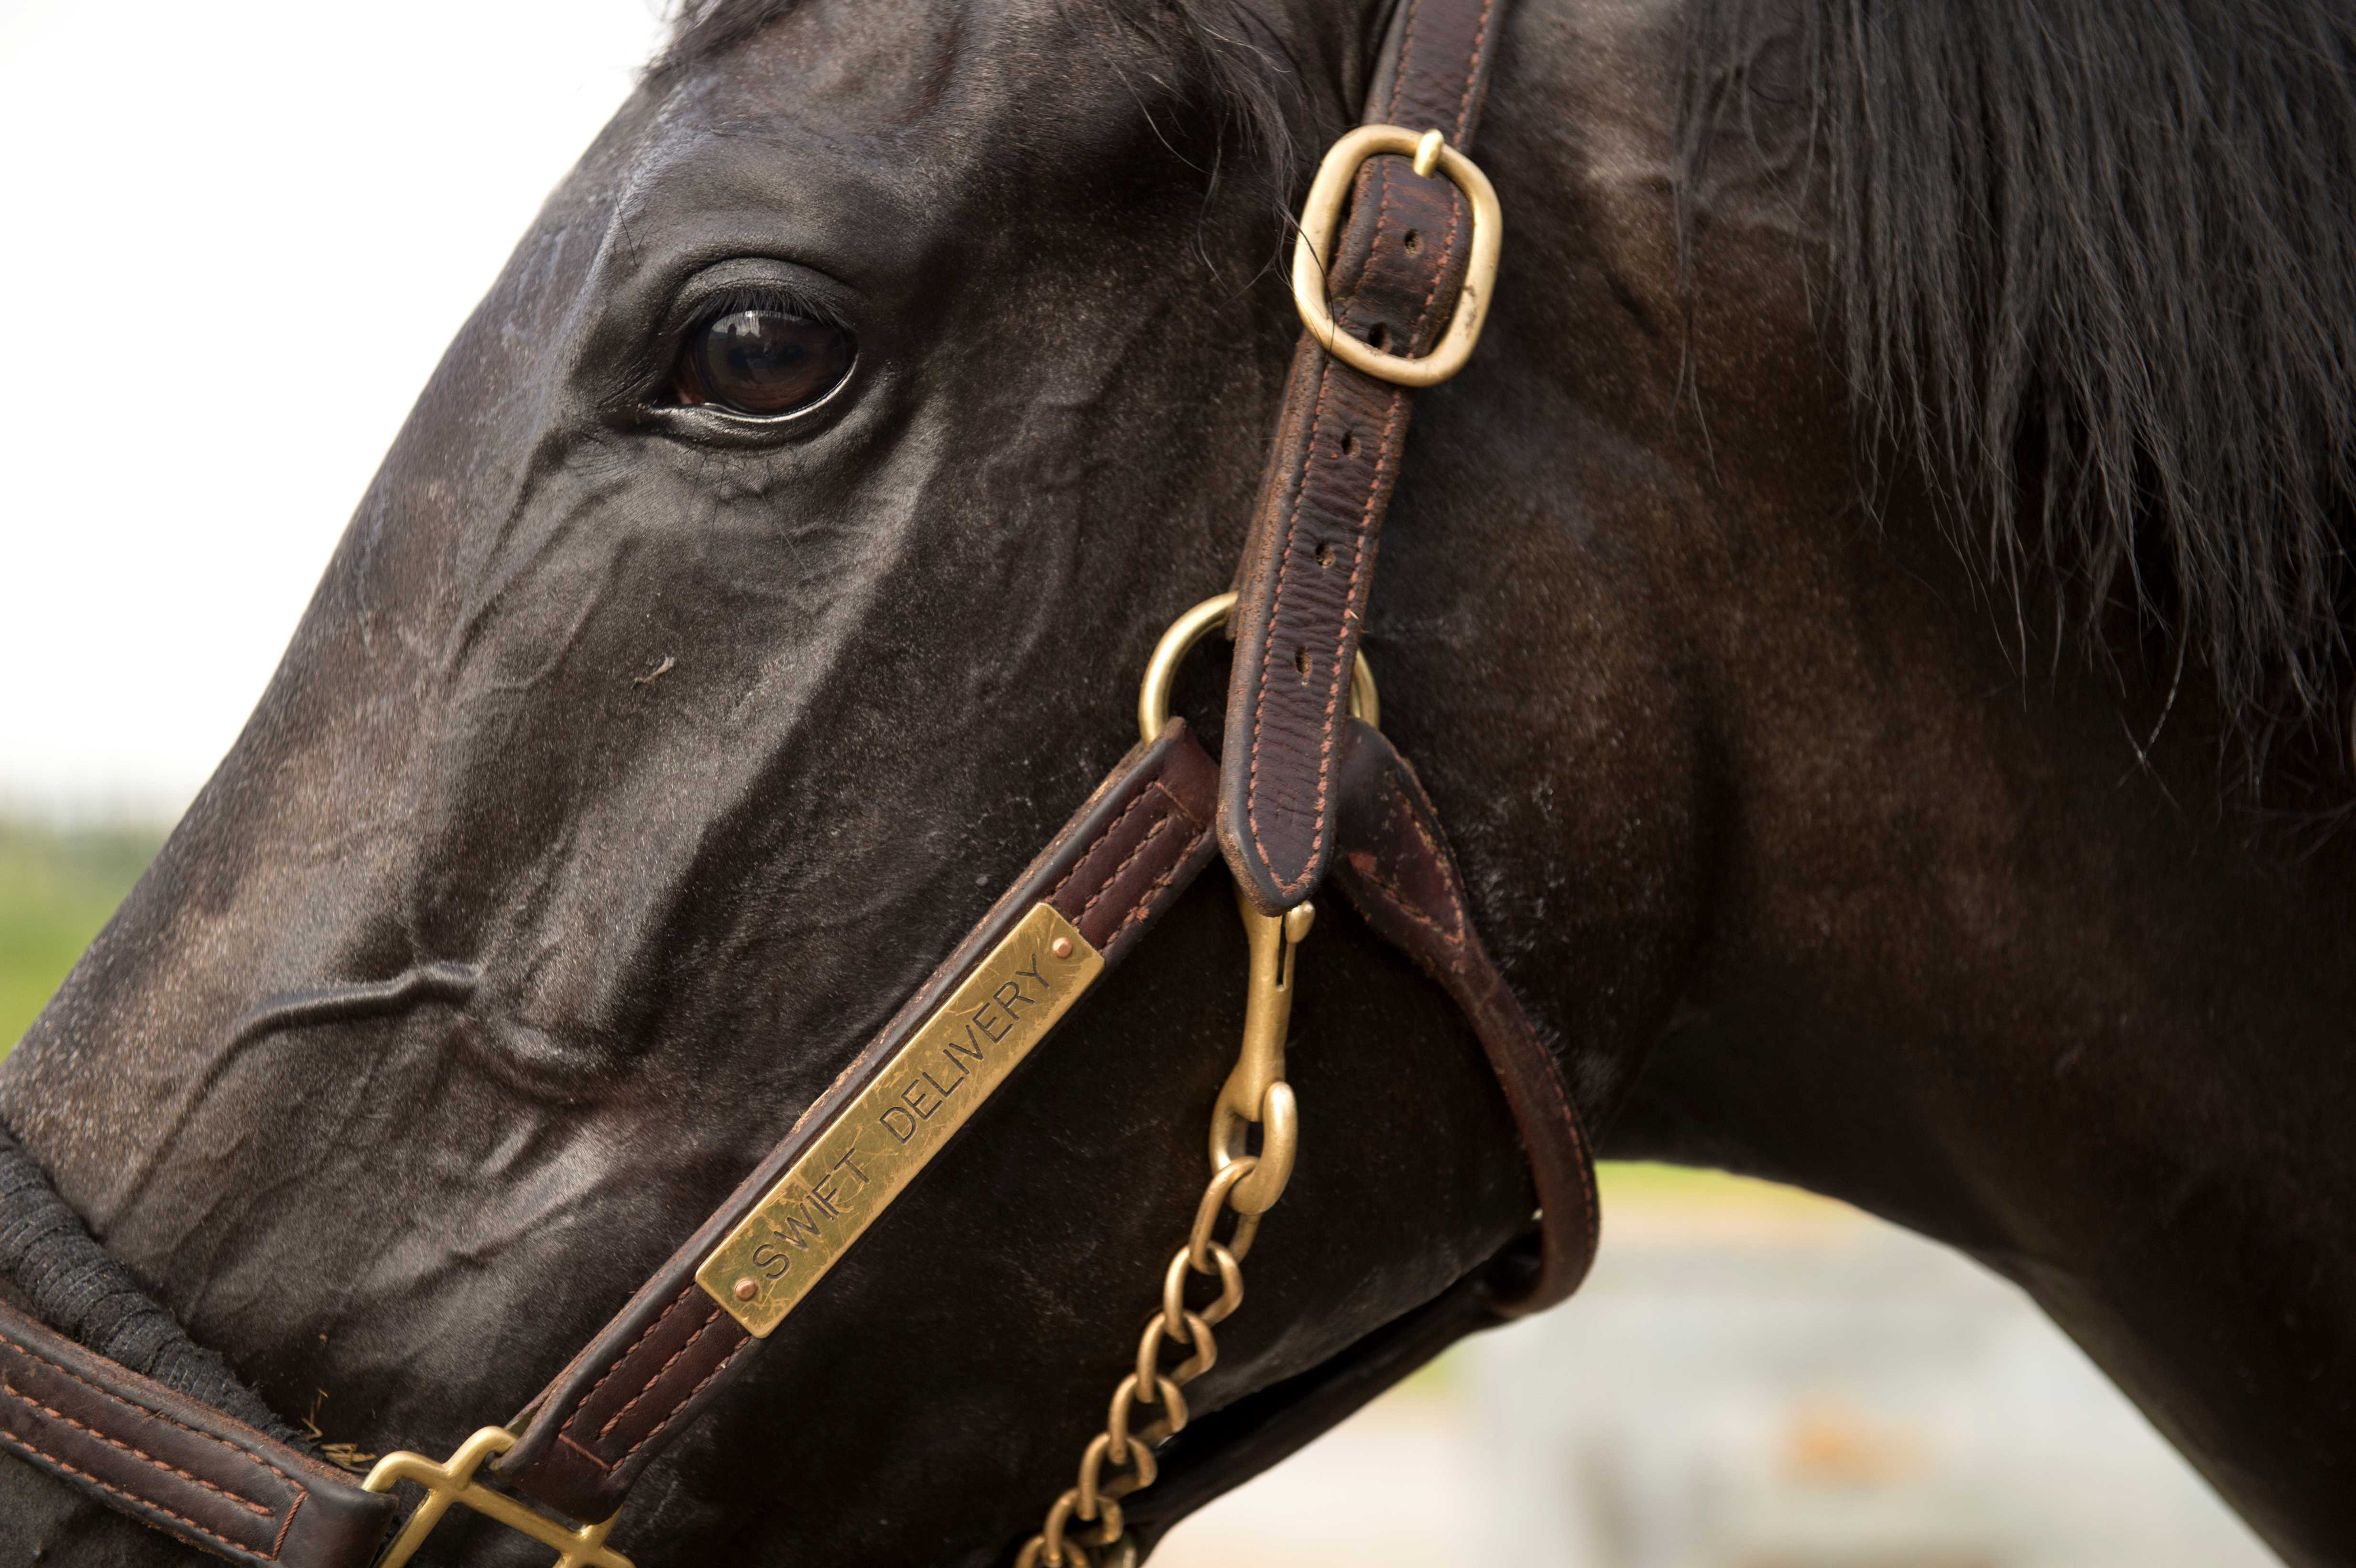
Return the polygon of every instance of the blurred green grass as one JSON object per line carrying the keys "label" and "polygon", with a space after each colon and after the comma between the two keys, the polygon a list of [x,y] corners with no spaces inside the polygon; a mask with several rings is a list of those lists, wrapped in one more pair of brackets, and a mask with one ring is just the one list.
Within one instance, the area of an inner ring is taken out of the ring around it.
{"label": "blurred green grass", "polygon": [[1775,1203],[1794,1197],[1808,1202],[1824,1202],[1781,1185],[1711,1168],[1633,1161],[1598,1161],[1598,1189],[1601,1200],[1653,1202],[1668,1204]]}
{"label": "blurred green grass", "polygon": [[0,818],[0,1055],[14,1046],[162,845],[163,831],[150,827],[59,827]]}

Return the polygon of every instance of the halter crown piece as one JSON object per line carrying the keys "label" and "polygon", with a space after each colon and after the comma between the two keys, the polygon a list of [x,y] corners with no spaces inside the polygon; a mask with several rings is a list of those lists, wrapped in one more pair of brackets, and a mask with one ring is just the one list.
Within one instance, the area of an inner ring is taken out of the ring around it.
{"label": "halter crown piece", "polygon": [[[1478,340],[1492,294],[1503,229],[1495,193],[1468,154],[1505,6],[1494,0],[1408,0],[1394,16],[1362,125],[1338,141],[1318,172],[1303,212],[1291,280],[1303,324],[1235,592],[1201,603],[1172,627],[1146,673],[1137,745],[835,1083],[519,1417],[476,1432],[445,1461],[391,1453],[359,1481],[308,1449],[127,1281],[112,1288],[158,1326],[136,1356],[25,1279],[32,1253],[85,1273],[114,1268],[34,1172],[13,1186],[0,1160],[0,1259],[40,1317],[0,1303],[0,1449],[206,1553],[262,1568],[401,1568],[455,1508],[487,1518],[551,1549],[559,1568],[631,1568],[607,1539],[634,1481],[731,1384],[841,1257],[1084,996],[1131,953],[1219,852],[1233,873],[1250,951],[1244,1041],[1210,1115],[1208,1180],[1101,1431],[1083,1445],[1076,1479],[1013,1556],[1019,1568],[1133,1563],[1138,1545],[1122,1504],[1159,1479],[1173,1508],[1252,1471],[1257,1456],[1355,1409],[1368,1371],[1397,1376],[1483,1319],[1551,1305],[1574,1290],[1591,1259],[1597,1227],[1591,1164],[1568,1086],[1475,932],[1462,881],[1415,773],[1379,732],[1376,690],[1358,645],[1380,529],[1402,457],[1413,394],[1462,370]],[[1241,1263],[1291,1172],[1301,1109],[1284,1076],[1294,968],[1329,873],[1371,927],[1443,986],[1478,1035],[1520,1130],[1538,1208],[1532,1229],[1438,1299],[1286,1386],[1283,1432],[1242,1406],[1191,1423],[1183,1388],[1215,1361],[1214,1328],[1242,1302]],[[1220,763],[1168,709],[1172,677],[1189,646],[1224,624],[1236,642]]]}

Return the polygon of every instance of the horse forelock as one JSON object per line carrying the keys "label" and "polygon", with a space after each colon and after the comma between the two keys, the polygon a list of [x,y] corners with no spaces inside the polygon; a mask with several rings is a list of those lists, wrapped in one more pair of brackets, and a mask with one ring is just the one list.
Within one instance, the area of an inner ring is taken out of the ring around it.
{"label": "horse forelock", "polygon": [[1891,437],[1945,493],[1961,545],[2019,606],[2041,575],[2056,625],[2095,626],[2107,604],[2130,604],[2211,668],[2228,714],[2256,742],[2279,720],[2345,720],[2356,489],[2356,209],[2345,198],[2356,168],[2356,14],[2331,0],[2055,0],[2036,5],[1975,0],[1912,6],[1863,0],[1699,0],[1687,23],[1681,158],[1688,215],[1716,141],[1770,123],[1801,145],[1799,198],[1829,245],[1826,303],[1868,444]]}

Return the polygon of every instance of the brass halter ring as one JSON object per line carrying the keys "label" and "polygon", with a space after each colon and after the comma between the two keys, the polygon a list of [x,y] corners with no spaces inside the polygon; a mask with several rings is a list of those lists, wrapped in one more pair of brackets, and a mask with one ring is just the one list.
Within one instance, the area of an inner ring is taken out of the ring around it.
{"label": "brass halter ring", "polygon": [[[1149,744],[1157,739],[1171,717],[1170,699],[1177,670],[1189,652],[1214,629],[1227,625],[1239,595],[1230,591],[1204,601],[1180,615],[1162,635],[1148,664],[1140,694],[1138,712],[1141,740]],[[1379,701],[1375,679],[1362,649],[1355,658],[1350,688],[1351,714],[1372,728],[1379,729]]]}

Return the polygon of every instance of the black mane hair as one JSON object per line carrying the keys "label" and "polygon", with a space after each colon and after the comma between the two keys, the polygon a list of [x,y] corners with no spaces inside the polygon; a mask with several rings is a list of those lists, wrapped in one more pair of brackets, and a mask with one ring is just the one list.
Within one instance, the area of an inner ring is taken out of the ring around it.
{"label": "black mane hair", "polygon": [[1830,249],[1823,298],[1867,438],[1894,438],[1951,498],[1959,541],[2019,604],[2026,565],[2050,575],[2054,615],[2094,625],[2126,603],[2211,667],[2228,711],[2255,742],[2277,721],[2321,716],[2334,733],[2346,718],[2356,460],[2356,8],[2344,0],[1698,0],[1690,20],[1683,160],[1689,192],[1719,133],[1804,115],[1804,208]]}
{"label": "black mane hair", "polygon": [[[2122,604],[2210,667],[2230,716],[2258,741],[2280,720],[2347,723],[2356,532],[2356,6],[2344,0],[1691,0],[1682,123],[1682,187],[1689,198],[1722,134],[1798,114],[1805,144],[1802,204],[1826,240],[1826,325],[1847,372],[1868,450],[1893,440],[1948,496],[1957,542],[2024,613],[2036,581],[2051,585],[2051,613],[2096,630]],[[1173,74],[1159,84],[1217,114],[1279,199],[1295,184],[1303,136],[1301,84],[1248,0],[1066,0],[1066,7],[1130,29]],[[723,53],[786,13],[797,0],[680,0],[657,75]]]}

